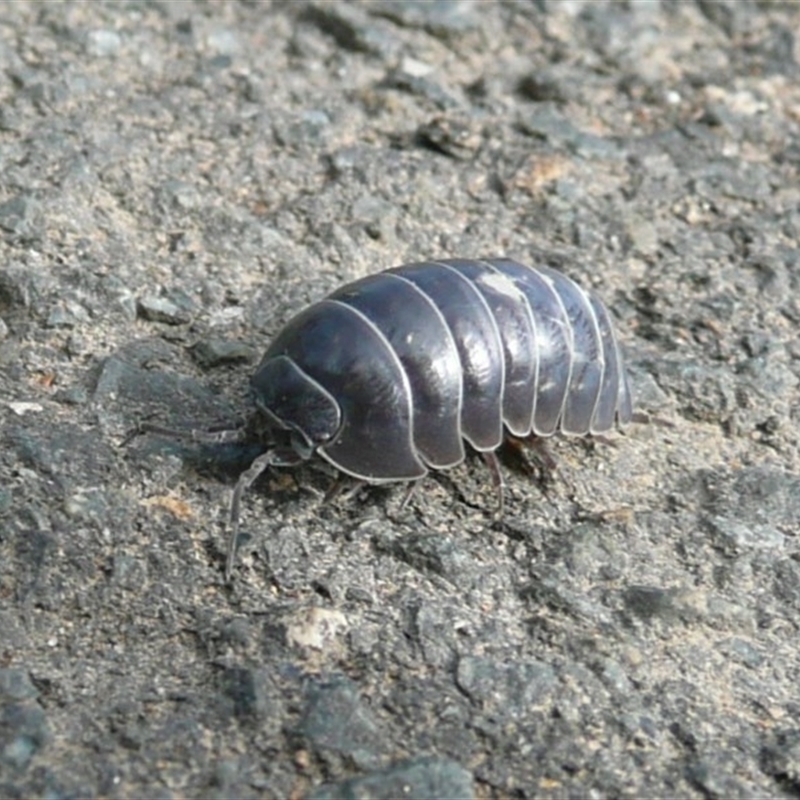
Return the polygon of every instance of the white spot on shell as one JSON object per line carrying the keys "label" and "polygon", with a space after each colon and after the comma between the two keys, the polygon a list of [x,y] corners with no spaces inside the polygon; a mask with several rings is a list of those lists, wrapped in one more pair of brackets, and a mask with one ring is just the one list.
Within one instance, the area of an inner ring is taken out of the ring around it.
{"label": "white spot on shell", "polygon": [[477,282],[490,288],[497,292],[515,300],[520,297],[520,292],[516,285],[504,275],[499,273],[488,272],[479,276]]}

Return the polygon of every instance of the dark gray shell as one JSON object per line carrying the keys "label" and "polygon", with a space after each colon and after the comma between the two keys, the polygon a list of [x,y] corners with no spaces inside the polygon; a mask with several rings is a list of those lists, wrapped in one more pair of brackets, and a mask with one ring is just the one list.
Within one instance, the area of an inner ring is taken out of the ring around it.
{"label": "dark gray shell", "polygon": [[600,434],[632,420],[631,398],[622,358],[608,312],[596,296],[552,268],[532,268],[505,258],[480,260],[446,260],[408,264],[352,282],[298,314],[283,328],[267,351],[252,380],[256,403],[274,426],[292,431],[296,448],[304,459],[316,452],[345,473],[373,482],[418,479],[429,470],[453,467],[465,457],[464,439],[478,452],[498,449],[507,432],[515,437]]}

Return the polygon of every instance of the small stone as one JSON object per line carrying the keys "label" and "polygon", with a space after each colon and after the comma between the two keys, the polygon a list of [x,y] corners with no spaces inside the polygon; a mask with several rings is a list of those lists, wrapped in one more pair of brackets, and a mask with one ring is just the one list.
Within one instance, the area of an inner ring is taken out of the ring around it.
{"label": "small stone", "polygon": [[28,231],[32,226],[36,213],[36,203],[29,195],[20,194],[0,204],[0,228],[10,233],[21,235]]}
{"label": "small stone", "polygon": [[[383,749],[381,732],[368,706],[362,702],[357,686],[348,678],[338,677],[326,682],[314,685],[308,693],[306,707],[298,730],[321,756],[328,753],[346,757],[362,769],[374,769],[381,763],[380,755]],[[344,726],[342,720],[348,720]]]}
{"label": "small stone", "polygon": [[289,645],[318,650],[326,650],[348,627],[347,617],[339,611],[317,607],[300,611],[291,623],[287,625],[287,630],[286,634]]}
{"label": "small stone", "polygon": [[256,356],[254,349],[240,342],[215,338],[210,338],[198,342],[192,347],[190,352],[196,363],[204,369],[208,369],[228,364],[253,361]]}
{"label": "small stone", "polygon": [[435,118],[424,124],[417,130],[417,139],[424,145],[432,149],[459,160],[469,160],[475,157],[482,143],[482,133],[475,120],[443,115]]}
{"label": "small stone", "polygon": [[225,29],[217,29],[209,33],[206,38],[206,42],[210,50],[218,55],[229,56],[234,56],[240,51],[240,42],[238,37],[233,31]]}
{"label": "small stone", "polygon": [[192,318],[175,303],[165,298],[148,295],[139,299],[137,303],[137,311],[139,316],[145,319],[155,322],[160,322],[172,325],[186,324]]}
{"label": "small stone", "polygon": [[389,242],[394,240],[397,217],[396,209],[388,202],[370,195],[364,195],[355,202],[352,209],[352,214],[355,219],[364,223],[366,231],[374,239]]}
{"label": "small stone", "polygon": [[121,46],[122,40],[119,34],[112,30],[106,29],[98,29],[90,32],[87,38],[87,50],[89,54],[98,57],[107,57],[115,55]]}
{"label": "small stone", "polygon": [[0,696],[6,700],[24,700],[37,697],[39,693],[31,681],[28,672],[22,669],[10,668],[0,668]]}

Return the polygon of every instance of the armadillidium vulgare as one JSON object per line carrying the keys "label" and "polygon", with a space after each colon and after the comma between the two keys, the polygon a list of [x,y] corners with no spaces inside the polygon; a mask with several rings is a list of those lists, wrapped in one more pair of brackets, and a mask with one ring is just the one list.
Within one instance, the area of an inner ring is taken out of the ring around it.
{"label": "armadillidium vulgare", "polygon": [[620,350],[608,311],[594,294],[548,266],[533,268],[503,257],[481,260],[441,260],[404,265],[349,283],[292,318],[273,340],[251,380],[256,409],[255,426],[265,450],[240,477],[231,504],[231,534],[226,571],[230,577],[234,559],[239,503],[243,491],[269,466],[293,466],[317,454],[344,473],[367,482],[416,481],[432,470],[452,468],[465,458],[465,443],[484,455],[496,477],[499,473],[495,452],[506,438],[548,437],[557,433],[579,436],[603,433],[632,420],[631,396]]}

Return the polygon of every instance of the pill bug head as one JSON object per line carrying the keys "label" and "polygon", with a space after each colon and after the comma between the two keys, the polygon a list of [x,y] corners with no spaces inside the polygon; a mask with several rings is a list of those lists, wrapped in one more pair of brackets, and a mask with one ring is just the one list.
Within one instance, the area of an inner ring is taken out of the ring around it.
{"label": "pill bug head", "polygon": [[332,440],[341,426],[341,411],[339,405],[327,391],[305,373],[287,356],[267,356],[262,362],[251,380],[254,402],[268,433],[268,438],[284,446],[288,445],[300,460],[306,460],[312,457],[317,448]]}
{"label": "pill bug head", "polygon": [[242,495],[262,473],[273,466],[285,467],[294,466],[311,458],[322,445],[334,439],[341,426],[342,414],[339,405],[327,391],[311,378],[288,356],[268,352],[251,379],[251,385],[256,411],[243,433],[245,439],[258,440],[265,449],[240,476],[233,493],[229,516],[230,530],[226,563],[226,580],[230,581],[235,558],[239,524],[239,512]]}

